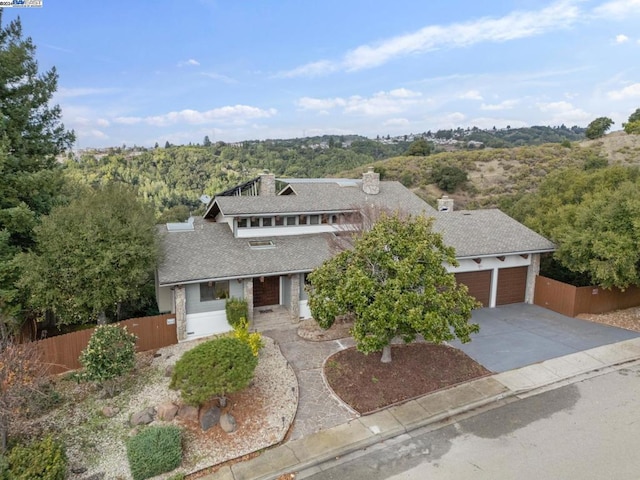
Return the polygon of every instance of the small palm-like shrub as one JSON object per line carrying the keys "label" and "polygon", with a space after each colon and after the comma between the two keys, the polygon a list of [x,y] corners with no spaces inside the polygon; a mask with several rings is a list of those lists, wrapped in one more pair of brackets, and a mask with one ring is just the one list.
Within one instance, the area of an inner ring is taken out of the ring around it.
{"label": "small palm-like shrub", "polygon": [[172,376],[170,388],[181,390],[182,399],[187,403],[193,405],[200,405],[217,396],[224,398],[227,394],[244,389],[248,386],[253,377],[258,360],[247,343],[233,337],[221,337],[201,344],[186,352],[176,363]]}
{"label": "small palm-like shrub", "polygon": [[262,339],[262,335],[258,332],[249,332],[248,327],[248,322],[245,318],[241,318],[237,324],[233,326],[233,337],[234,337],[249,345],[251,349],[254,356],[258,356],[260,350],[264,347],[264,343]]}
{"label": "small palm-like shrub", "polygon": [[130,469],[134,480],[143,480],[175,469],[180,466],[182,459],[181,430],[177,427],[170,425],[168,426],[152,426],[147,428],[128,440],[126,446]]}

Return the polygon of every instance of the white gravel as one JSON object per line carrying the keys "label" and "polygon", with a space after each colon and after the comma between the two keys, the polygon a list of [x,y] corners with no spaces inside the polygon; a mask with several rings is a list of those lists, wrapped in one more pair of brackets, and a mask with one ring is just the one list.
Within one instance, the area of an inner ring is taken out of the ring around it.
{"label": "white gravel", "polygon": [[[67,451],[71,468],[83,467],[87,470],[81,474],[70,474],[69,479],[86,480],[97,474],[104,473],[104,479],[131,479],[124,442],[128,436],[136,431],[127,424],[130,416],[148,407],[156,407],[163,403],[180,401],[180,394],[168,388],[170,378],[164,376],[166,367],[175,363],[183,353],[201,342],[197,340],[178,344],[158,350],[160,356],[149,360],[149,355],[141,357],[150,365],[142,370],[125,391],[112,399],[99,399],[96,390],[86,386],[80,386],[75,396],[79,400],[53,412],[41,421],[61,429],[67,436]],[[233,405],[244,420],[239,422],[237,431],[228,435],[217,426],[205,433],[189,429],[177,420],[173,423],[183,426],[183,466],[176,471],[156,478],[166,478],[177,472],[191,473],[266,448],[283,440],[295,416],[298,402],[298,383],[293,371],[272,338],[263,337],[265,346],[260,353],[253,383],[245,393],[239,395],[252,406],[243,410],[240,405]],[[115,406],[121,410],[115,417],[106,420],[100,412],[104,406]],[[166,422],[154,421],[153,425]]]}

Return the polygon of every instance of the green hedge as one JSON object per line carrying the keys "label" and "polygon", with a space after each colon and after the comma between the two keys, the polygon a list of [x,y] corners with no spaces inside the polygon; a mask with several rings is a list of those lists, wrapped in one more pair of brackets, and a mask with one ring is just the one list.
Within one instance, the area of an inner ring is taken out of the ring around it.
{"label": "green hedge", "polygon": [[63,444],[49,436],[43,439],[26,446],[17,446],[12,449],[8,456],[8,472],[3,472],[3,474],[9,473],[9,475],[1,478],[9,478],[12,480],[31,480],[35,479],[44,480],[63,480],[66,478],[67,458]]}
{"label": "green hedge", "polygon": [[180,466],[182,459],[181,432],[178,427],[171,425],[167,426],[150,426],[128,440],[126,446],[130,469],[134,480],[143,480],[175,469]]}
{"label": "green hedge", "polygon": [[239,324],[241,320],[249,318],[248,313],[248,305],[246,300],[235,298],[231,298],[226,301],[225,309],[226,309],[227,320],[230,325],[235,328]]}

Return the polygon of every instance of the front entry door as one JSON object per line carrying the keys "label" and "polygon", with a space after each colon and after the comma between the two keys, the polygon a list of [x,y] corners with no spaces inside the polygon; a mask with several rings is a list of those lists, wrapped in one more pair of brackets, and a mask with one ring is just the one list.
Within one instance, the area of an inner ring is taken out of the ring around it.
{"label": "front entry door", "polygon": [[278,305],[280,300],[280,280],[279,276],[268,277],[254,278],[253,283],[254,307],[259,307],[271,305]]}

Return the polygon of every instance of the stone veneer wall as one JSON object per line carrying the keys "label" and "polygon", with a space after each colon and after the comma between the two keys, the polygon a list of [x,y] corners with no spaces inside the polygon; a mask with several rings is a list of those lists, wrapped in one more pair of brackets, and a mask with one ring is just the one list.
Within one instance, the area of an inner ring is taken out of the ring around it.
{"label": "stone veneer wall", "polygon": [[300,316],[300,274],[293,274],[291,277],[291,283],[290,287],[291,289],[290,302],[289,309],[292,323],[298,323]]}
{"label": "stone veneer wall", "polygon": [[527,280],[525,294],[525,303],[532,304],[534,303],[534,296],[535,290],[536,278],[539,274],[540,268],[540,254],[532,254],[531,262],[528,268],[527,276]]}
{"label": "stone veneer wall", "polygon": [[380,187],[380,174],[373,171],[373,168],[369,168],[368,172],[363,174],[363,185],[362,183],[363,192],[367,194],[374,195],[378,194]]}
{"label": "stone veneer wall", "polygon": [[175,299],[175,309],[176,321],[177,333],[178,341],[186,340],[187,337],[186,332],[187,328],[186,319],[186,289],[182,286],[176,286],[174,291]]}
{"label": "stone veneer wall", "polygon": [[261,174],[260,177],[260,181],[259,196],[276,196],[276,182],[274,174]]}

